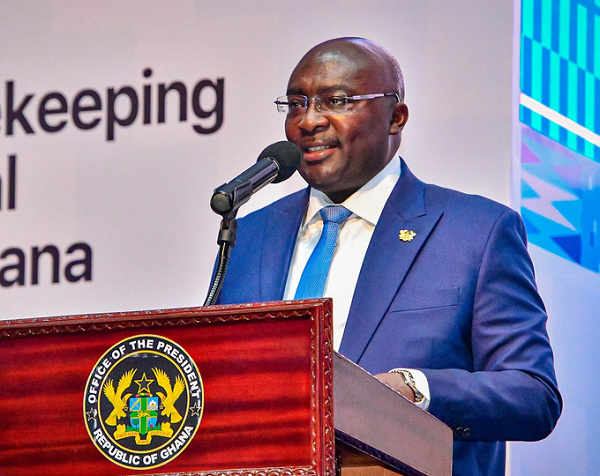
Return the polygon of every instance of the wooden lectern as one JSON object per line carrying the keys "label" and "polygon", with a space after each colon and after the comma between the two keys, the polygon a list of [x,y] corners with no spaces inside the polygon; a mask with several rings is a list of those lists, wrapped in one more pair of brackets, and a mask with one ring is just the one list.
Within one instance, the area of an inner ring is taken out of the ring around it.
{"label": "wooden lectern", "polygon": [[444,424],[419,409],[348,360],[332,351],[331,299],[198,308],[0,321],[0,475],[71,475],[190,474],[208,476],[270,476],[391,474],[445,476],[451,475],[452,433]]}

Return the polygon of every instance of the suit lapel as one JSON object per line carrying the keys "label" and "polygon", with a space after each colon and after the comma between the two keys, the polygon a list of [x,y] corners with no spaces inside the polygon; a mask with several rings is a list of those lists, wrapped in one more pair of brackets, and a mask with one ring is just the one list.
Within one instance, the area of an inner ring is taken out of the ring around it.
{"label": "suit lapel", "polygon": [[[413,175],[403,161],[401,176],[392,192],[375,229],[361,268],[339,352],[352,360],[358,362],[404,280],[420,250],[443,213],[428,214],[425,205],[425,193],[424,184]],[[401,230],[415,233],[414,237],[408,241],[400,240],[399,235]]]}
{"label": "suit lapel", "polygon": [[290,195],[289,199],[281,203],[281,205],[274,208],[273,212],[265,224],[263,235],[261,255],[260,296],[261,301],[282,300],[285,288],[298,231],[308,205],[309,189]]}

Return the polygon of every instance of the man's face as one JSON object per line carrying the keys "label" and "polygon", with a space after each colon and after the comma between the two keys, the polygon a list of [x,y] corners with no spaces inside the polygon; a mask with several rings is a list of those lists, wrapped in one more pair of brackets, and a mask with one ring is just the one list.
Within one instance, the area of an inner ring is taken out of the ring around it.
{"label": "man's face", "polygon": [[[399,133],[407,117],[402,118],[398,127],[398,111],[405,111],[406,107],[397,103],[393,97],[353,102],[350,110],[341,112],[319,112],[312,101],[306,113],[299,115],[289,115],[286,120],[285,129],[287,138],[301,148],[303,155],[299,171],[308,184],[326,194],[336,203],[340,203],[370,180],[388,163],[399,144],[399,134],[393,141],[391,137]],[[354,95],[389,92],[397,92],[397,85],[391,84],[379,66],[362,53],[354,50],[346,51],[337,50],[306,55],[290,76],[287,94],[301,94],[310,98],[328,95]]]}

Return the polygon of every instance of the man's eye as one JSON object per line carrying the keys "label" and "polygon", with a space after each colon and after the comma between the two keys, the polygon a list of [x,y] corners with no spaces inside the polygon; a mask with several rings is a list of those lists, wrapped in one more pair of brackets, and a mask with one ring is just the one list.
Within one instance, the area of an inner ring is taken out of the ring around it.
{"label": "man's eye", "polygon": [[341,97],[333,96],[328,99],[328,103],[330,107],[337,108],[344,107],[348,102],[347,98],[345,97]]}
{"label": "man's eye", "polygon": [[305,102],[302,100],[293,98],[289,98],[288,101],[288,107],[291,109],[305,108]]}

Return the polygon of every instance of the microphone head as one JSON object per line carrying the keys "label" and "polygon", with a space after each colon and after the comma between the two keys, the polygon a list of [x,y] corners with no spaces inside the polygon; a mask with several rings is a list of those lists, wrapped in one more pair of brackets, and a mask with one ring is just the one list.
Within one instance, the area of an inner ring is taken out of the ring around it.
{"label": "microphone head", "polygon": [[292,176],[299,166],[301,161],[302,153],[300,149],[296,145],[289,141],[280,141],[266,147],[258,157],[257,162],[264,158],[272,159],[278,165],[279,173],[273,183],[278,183],[286,180]]}

